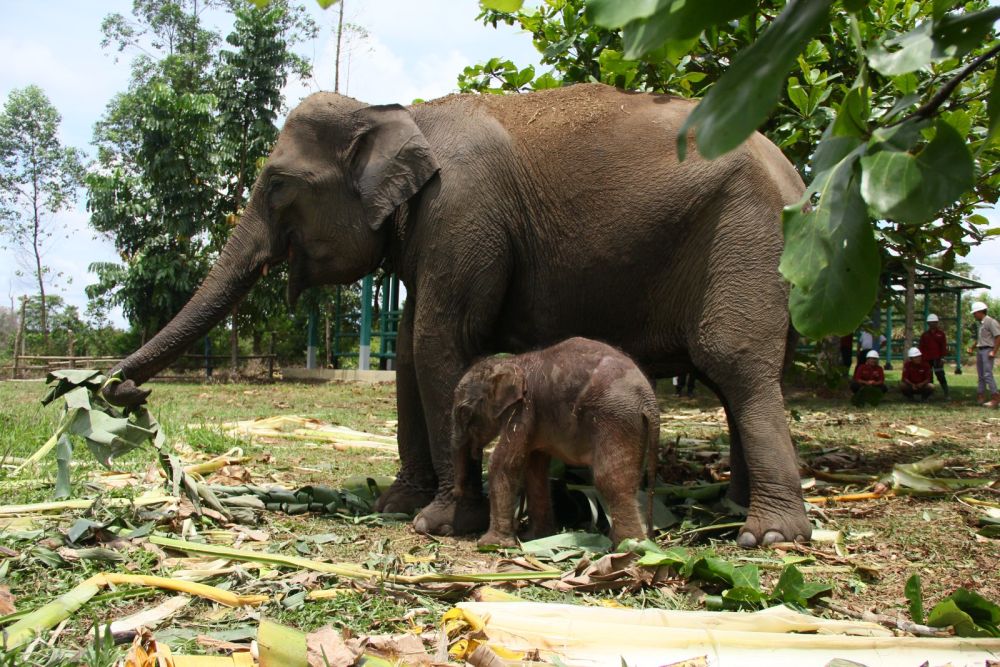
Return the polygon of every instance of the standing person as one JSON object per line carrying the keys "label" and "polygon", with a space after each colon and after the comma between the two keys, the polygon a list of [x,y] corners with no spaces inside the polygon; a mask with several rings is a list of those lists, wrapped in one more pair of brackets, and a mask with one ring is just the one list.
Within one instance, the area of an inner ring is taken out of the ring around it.
{"label": "standing person", "polygon": [[948,351],[947,337],[940,326],[938,315],[932,313],[928,315],[927,320],[928,329],[920,336],[918,346],[924,361],[930,365],[942,389],[942,394],[945,399],[949,399],[949,390],[944,367],[944,361]]}
{"label": "standing person", "polygon": [[870,351],[880,352],[881,348],[886,341],[886,337],[880,334],[877,337],[869,331],[862,329],[859,335],[858,342],[858,367],[864,365]]}
{"label": "standing person", "polygon": [[907,399],[912,400],[919,395],[922,400],[926,400],[933,392],[932,380],[933,376],[931,366],[922,356],[921,351],[918,347],[912,347],[908,352],[908,359],[904,364],[900,386],[900,390]]}
{"label": "standing person", "polygon": [[689,372],[685,373],[682,373],[675,378],[676,386],[676,397],[680,398],[682,395],[682,389],[686,388],[686,396],[689,398],[693,398],[693,394],[695,383],[695,376],[693,372]]}
{"label": "standing person", "polygon": [[876,350],[871,350],[866,354],[865,363],[859,364],[856,369],[852,380],[850,386],[852,393],[857,393],[863,386],[874,386],[880,389],[884,393],[888,391],[884,379],[884,372],[882,368],[879,364],[879,354]]}
{"label": "standing person", "polygon": [[841,364],[844,368],[844,372],[845,376],[849,376],[852,359],[853,335],[847,335],[840,338],[840,346]]}
{"label": "standing person", "polygon": [[[1000,397],[993,375],[993,369],[995,357],[1000,346],[1000,323],[987,314],[987,305],[983,302],[976,302],[972,304],[972,312],[979,325],[977,337],[976,354],[978,381],[978,392],[977,401],[986,407],[996,408],[1000,403]],[[983,402],[987,390],[991,393],[989,402]]]}

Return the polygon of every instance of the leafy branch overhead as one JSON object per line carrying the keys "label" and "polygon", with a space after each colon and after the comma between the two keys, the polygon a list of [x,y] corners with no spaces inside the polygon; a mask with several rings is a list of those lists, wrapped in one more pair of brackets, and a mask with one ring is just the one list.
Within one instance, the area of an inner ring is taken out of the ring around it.
{"label": "leafy branch overhead", "polygon": [[781,148],[810,183],[805,199],[784,211],[785,249],[780,269],[792,286],[790,305],[794,326],[810,338],[851,332],[871,309],[877,297],[881,272],[880,248],[925,261],[940,253],[944,269],[990,233],[978,208],[996,202],[1000,192],[995,135],[1000,123],[1000,86],[995,84],[997,46],[993,29],[1000,10],[984,0],[923,2],[897,0],[875,3],[864,0],[732,0],[696,3],[685,0],[568,0],[525,9],[519,1],[482,0],[482,19],[488,23],[505,22],[530,32],[543,62],[554,69],[525,81],[525,69],[498,57],[459,76],[460,89],[481,92],[511,92],[585,81],[600,81],[621,87],[668,92],[702,99],[677,139],[681,156],[692,133],[699,153],[710,160],[732,150],[759,128]]}

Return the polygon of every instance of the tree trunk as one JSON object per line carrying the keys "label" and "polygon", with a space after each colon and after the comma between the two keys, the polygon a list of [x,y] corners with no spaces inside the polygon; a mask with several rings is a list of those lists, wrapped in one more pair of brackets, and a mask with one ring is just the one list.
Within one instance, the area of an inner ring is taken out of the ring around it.
{"label": "tree trunk", "polygon": [[339,10],[338,23],[336,37],[335,73],[334,90],[335,93],[339,93],[339,78],[340,62],[342,38],[344,8],[345,0],[341,0],[339,4]]}
{"label": "tree trunk", "polygon": [[24,342],[25,314],[26,309],[27,297],[22,297],[19,322],[14,344],[12,379],[19,379],[19,363],[20,359],[24,354],[23,346]]}
{"label": "tree trunk", "polygon": [[230,338],[230,353],[231,379],[235,380],[238,374],[239,352],[238,321],[237,322],[238,307],[234,307],[232,311],[232,322]]}
{"label": "tree trunk", "polygon": [[35,259],[36,273],[40,298],[40,320],[43,337],[43,354],[49,354],[49,333],[47,323],[47,311],[46,296],[44,286],[44,275],[41,260],[40,238],[41,224],[39,205],[39,191],[38,176],[37,171],[33,176],[33,250]]}
{"label": "tree trunk", "polygon": [[905,265],[907,273],[906,278],[905,305],[904,344],[902,355],[904,363],[908,357],[908,352],[913,342],[914,311],[915,303],[915,265],[912,261],[908,261]]}

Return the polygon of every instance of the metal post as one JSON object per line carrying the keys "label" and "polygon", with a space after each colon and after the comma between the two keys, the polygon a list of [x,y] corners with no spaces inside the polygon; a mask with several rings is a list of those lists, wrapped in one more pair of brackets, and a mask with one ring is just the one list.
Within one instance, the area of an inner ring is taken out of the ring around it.
{"label": "metal post", "polygon": [[963,317],[961,297],[962,291],[957,289],[955,293],[956,305],[956,338],[955,361],[955,375],[962,374],[962,349]]}
{"label": "metal post", "polygon": [[930,299],[931,299],[929,286],[929,282],[925,283],[924,296],[923,323],[923,327],[926,327],[927,318],[930,313]]}
{"label": "metal post", "polygon": [[394,334],[391,340],[390,348],[393,354],[392,358],[390,358],[387,365],[387,369],[391,370],[395,370],[395,362],[396,364],[395,354],[397,350],[397,342],[399,318],[399,290],[400,282],[398,276],[393,275],[390,283],[391,289],[390,308],[392,315],[392,330]]}
{"label": "metal post", "polygon": [[306,369],[317,369],[318,309],[315,305],[310,308],[308,316]]}
{"label": "metal post", "polygon": [[275,343],[274,330],[269,332],[268,361],[268,376],[269,380],[273,380],[275,357]]}
{"label": "metal post", "polygon": [[360,339],[359,362],[359,370],[370,370],[372,318],[373,286],[373,279],[371,275],[366,275],[362,282],[362,309]]}
{"label": "metal post", "polygon": [[336,291],[335,302],[334,322],[333,343],[333,355],[332,362],[333,368],[340,369],[340,355],[341,351],[340,346],[342,314],[342,287],[338,286]]}
{"label": "metal post", "polygon": [[893,318],[893,308],[891,300],[887,308],[885,331],[886,343],[886,362],[884,366],[885,370],[892,370],[892,340]]}
{"label": "metal post", "polygon": [[391,294],[390,289],[391,279],[387,274],[383,279],[382,284],[382,302],[380,311],[379,326],[379,336],[380,340],[379,351],[379,368],[386,371],[388,359],[387,354],[389,350],[389,314]]}
{"label": "metal post", "polygon": [[206,378],[211,378],[213,373],[212,360],[212,345],[210,336],[206,336],[204,340],[204,346],[205,372]]}

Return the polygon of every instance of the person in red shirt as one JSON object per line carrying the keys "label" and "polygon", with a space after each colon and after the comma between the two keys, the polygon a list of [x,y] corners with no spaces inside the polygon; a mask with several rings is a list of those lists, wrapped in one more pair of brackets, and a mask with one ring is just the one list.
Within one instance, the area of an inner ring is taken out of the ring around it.
{"label": "person in red shirt", "polygon": [[855,371],[854,376],[850,384],[852,393],[856,393],[864,386],[874,386],[879,388],[883,393],[889,391],[885,384],[883,368],[879,365],[879,353],[874,350],[870,350],[866,355],[865,364],[859,364]]}
{"label": "person in red shirt", "polygon": [[931,365],[922,358],[921,350],[917,347],[912,347],[907,354],[909,358],[904,364],[900,386],[900,391],[911,401],[918,395],[924,401],[933,393],[932,378],[933,380]]}
{"label": "person in red shirt", "polygon": [[932,367],[933,372],[942,388],[942,394],[945,399],[949,399],[949,390],[944,367],[944,361],[948,351],[948,347],[946,335],[940,327],[939,319],[936,314],[929,314],[927,318],[928,329],[921,335],[918,345],[923,359]]}

